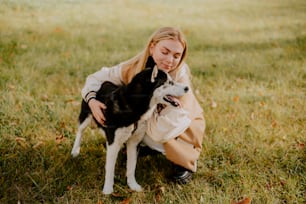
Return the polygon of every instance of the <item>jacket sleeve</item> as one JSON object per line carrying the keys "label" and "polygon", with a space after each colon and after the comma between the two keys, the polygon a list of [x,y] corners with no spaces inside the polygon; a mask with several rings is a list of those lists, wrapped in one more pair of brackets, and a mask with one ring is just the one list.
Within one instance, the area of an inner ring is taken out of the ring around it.
{"label": "jacket sleeve", "polygon": [[122,66],[120,64],[113,67],[107,68],[109,67],[104,67],[100,70],[90,75],[86,78],[86,81],[84,86],[81,92],[82,97],[87,103],[89,99],[96,97],[96,92],[97,92],[101,86],[102,82],[109,81],[117,85],[119,85],[123,84],[121,70]]}
{"label": "jacket sleeve", "polygon": [[189,114],[190,119],[193,119],[198,117],[198,116],[203,114],[203,110],[198,101],[194,93],[192,87],[193,89],[192,84],[188,72],[189,74],[189,68],[187,64],[185,64],[178,77],[176,81],[180,83],[181,83],[185,84],[189,86],[189,91],[183,96],[179,99],[182,105],[183,109],[185,109]]}

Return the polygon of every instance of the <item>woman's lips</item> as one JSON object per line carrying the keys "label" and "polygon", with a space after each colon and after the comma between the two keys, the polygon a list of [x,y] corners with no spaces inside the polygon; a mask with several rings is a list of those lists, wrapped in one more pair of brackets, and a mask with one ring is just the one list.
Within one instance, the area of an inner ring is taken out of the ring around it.
{"label": "woman's lips", "polygon": [[161,68],[167,70],[171,70],[172,66],[168,65],[162,64]]}

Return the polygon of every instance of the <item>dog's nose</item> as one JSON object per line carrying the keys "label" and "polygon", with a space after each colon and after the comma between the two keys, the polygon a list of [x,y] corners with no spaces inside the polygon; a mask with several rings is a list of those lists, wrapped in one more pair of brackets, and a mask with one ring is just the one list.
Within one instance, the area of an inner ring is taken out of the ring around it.
{"label": "dog's nose", "polygon": [[184,90],[186,93],[189,89],[190,88],[186,86],[184,89]]}

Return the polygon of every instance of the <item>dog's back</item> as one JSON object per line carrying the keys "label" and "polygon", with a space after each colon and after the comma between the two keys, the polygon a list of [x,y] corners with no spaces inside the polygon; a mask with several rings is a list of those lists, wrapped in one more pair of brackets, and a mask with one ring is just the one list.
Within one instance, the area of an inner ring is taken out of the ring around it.
{"label": "dog's back", "polygon": [[[105,124],[106,128],[115,128],[124,127],[134,123],[138,121],[143,114],[148,110],[149,106],[150,100],[155,89],[167,80],[167,75],[161,71],[156,78],[155,82],[150,82],[152,71],[152,69],[146,69],[141,72],[135,76],[131,82],[127,85],[122,85],[118,86],[108,81],[103,83],[98,91],[96,95],[96,100],[98,100],[105,104],[107,108],[103,112],[106,120]],[[87,103],[83,99],[81,112],[79,116],[79,122],[81,123],[87,118],[91,111]],[[105,130],[105,126],[97,125]]]}

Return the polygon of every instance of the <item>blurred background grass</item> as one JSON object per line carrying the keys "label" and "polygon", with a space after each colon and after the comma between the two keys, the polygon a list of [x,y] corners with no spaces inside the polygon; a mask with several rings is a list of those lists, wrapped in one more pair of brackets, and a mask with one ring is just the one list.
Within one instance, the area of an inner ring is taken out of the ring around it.
{"label": "blurred background grass", "polygon": [[[133,0],[118,1],[76,0],[55,1],[21,0],[0,0],[0,174],[0,203],[88,203],[227,203],[250,197],[253,203],[305,203],[305,104],[306,2],[302,0],[273,0],[269,1],[225,0],[155,1]],[[136,176],[144,188],[144,193],[130,193],[125,181],[125,155],[121,153],[116,171],[115,196],[104,197],[101,191],[104,179],[105,150],[103,146],[104,140],[95,129],[86,131],[81,156],[72,161],[69,154],[74,140],[81,97],[80,92],[87,75],[105,66],[111,66],[130,58],[140,51],[153,31],[160,27],[169,25],[181,28],[186,35],[189,43],[188,63],[192,69],[194,89],[205,112],[207,129],[198,171],[190,185],[182,186],[171,183],[167,178],[171,171],[169,164],[162,156],[139,158]]]}

